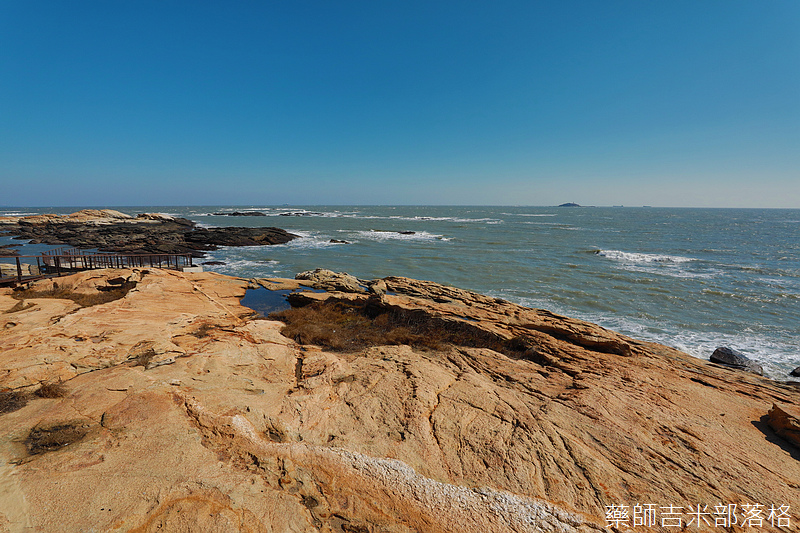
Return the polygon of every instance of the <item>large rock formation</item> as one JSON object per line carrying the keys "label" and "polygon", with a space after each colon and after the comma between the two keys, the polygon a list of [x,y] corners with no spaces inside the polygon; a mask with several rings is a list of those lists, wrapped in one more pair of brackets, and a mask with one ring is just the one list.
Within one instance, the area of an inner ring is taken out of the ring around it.
{"label": "large rock formation", "polygon": [[[762,504],[765,511],[759,531],[790,531],[771,526],[766,509],[788,505],[791,527],[796,527],[800,502],[800,451],[769,428],[767,413],[773,404],[799,405],[800,391],[795,387],[702,361],[665,346],[637,341],[588,323],[429,282],[398,278],[360,282],[357,292],[298,293],[297,308],[281,317],[290,325],[260,317],[238,303],[248,287],[291,289],[329,284],[322,272],[308,280],[241,280],[210,273],[188,274],[155,270],[106,270],[35,283],[26,292],[0,288],[0,458],[0,531],[192,531],[357,532],[598,531],[606,525],[607,505],[627,505],[628,522],[616,515],[620,531],[673,531],[677,529],[633,525],[634,504],[683,507],[683,525],[691,519],[689,507]],[[338,326],[359,333],[353,344],[336,344]]]}
{"label": "large rock formation", "polygon": [[113,210],[95,210],[89,209],[63,216],[50,214],[19,217],[0,217],[0,235],[11,235],[35,244],[67,245],[85,249],[97,249],[101,251],[137,254],[177,254],[190,253],[197,257],[202,257],[205,251],[215,250],[220,246],[250,246],[282,244],[298,237],[279,228],[267,227],[257,228],[237,227],[204,228],[187,219],[156,213],[139,214],[135,217]]}

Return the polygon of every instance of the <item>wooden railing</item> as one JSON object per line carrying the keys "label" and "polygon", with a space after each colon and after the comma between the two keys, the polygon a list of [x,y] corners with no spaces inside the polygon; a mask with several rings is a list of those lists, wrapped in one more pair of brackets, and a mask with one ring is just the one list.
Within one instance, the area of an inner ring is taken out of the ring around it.
{"label": "wooden railing", "polygon": [[[162,268],[178,270],[184,267],[192,267],[192,254],[128,254],[90,253],[75,249],[66,250],[60,249],[46,252],[36,256],[10,256],[0,257],[0,263],[11,264],[11,271],[16,270],[15,274],[0,274],[0,285],[71,274],[80,271],[105,268]],[[36,265],[29,261],[22,261],[22,259],[35,259]]]}

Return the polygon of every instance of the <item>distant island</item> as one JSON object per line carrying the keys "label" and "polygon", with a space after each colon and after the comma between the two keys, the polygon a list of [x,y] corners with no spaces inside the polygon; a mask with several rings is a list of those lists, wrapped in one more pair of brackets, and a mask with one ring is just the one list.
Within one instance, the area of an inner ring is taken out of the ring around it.
{"label": "distant island", "polygon": [[568,202],[570,203],[565,203],[558,206],[559,207],[582,207],[582,206],[576,203]]}

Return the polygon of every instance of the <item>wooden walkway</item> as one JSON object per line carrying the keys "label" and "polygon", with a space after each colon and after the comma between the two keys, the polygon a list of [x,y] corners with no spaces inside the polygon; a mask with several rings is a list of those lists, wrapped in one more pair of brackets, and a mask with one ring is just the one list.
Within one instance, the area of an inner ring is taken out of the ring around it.
{"label": "wooden walkway", "polygon": [[0,264],[8,266],[0,271],[0,286],[7,286],[34,280],[67,275],[81,271],[106,268],[163,268],[177,270],[192,266],[192,254],[133,254],[91,253],[76,249],[64,250],[60,249],[33,256],[0,256]]}

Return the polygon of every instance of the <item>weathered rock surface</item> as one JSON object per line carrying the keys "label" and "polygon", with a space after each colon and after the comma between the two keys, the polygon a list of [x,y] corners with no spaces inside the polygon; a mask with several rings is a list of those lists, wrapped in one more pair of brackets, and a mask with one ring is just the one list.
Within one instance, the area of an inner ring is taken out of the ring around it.
{"label": "weathered rock surface", "polygon": [[296,275],[294,279],[301,280],[310,282],[309,285],[317,289],[329,291],[357,292],[365,292],[366,290],[359,279],[346,273],[339,273],[324,269],[319,268],[312,271],[305,271]]}
{"label": "weathered rock surface", "polygon": [[768,414],[768,423],[777,434],[800,449],[800,409],[784,406],[779,406],[775,404]]}
{"label": "weathered rock surface", "polygon": [[763,370],[762,366],[751,360],[741,353],[728,347],[717,347],[710,357],[710,361],[716,363],[724,365],[733,368],[763,375]]}
{"label": "weathered rock surface", "polygon": [[107,209],[86,209],[67,215],[46,214],[36,215],[5,217],[0,217],[0,224],[12,224],[29,225],[73,223],[102,224],[106,224],[118,222],[124,220],[128,221],[134,218],[129,215],[115,210]]}
{"label": "weathered rock surface", "polygon": [[[93,295],[112,285],[129,288],[123,298],[85,307],[73,300],[33,297],[20,301],[10,289],[0,289],[0,391],[0,431],[0,531],[202,531],[347,532],[600,531],[607,505],[646,503],[683,506],[730,504],[791,505],[792,527],[800,517],[800,456],[762,420],[771,405],[800,405],[800,390],[748,373],[734,373],[664,346],[637,341],[591,324],[434,283],[395,277],[367,283],[372,292],[306,293],[309,301],[367,303],[378,312],[404,313],[477,338],[499,339],[511,354],[456,343],[437,350],[400,345],[376,345],[349,352],[299,344],[281,335],[282,323],[259,318],[238,303],[248,285],[294,289],[326,280],[259,280],[255,283],[210,273],[113,270],[85,272],[58,280],[61,292]],[[34,395],[34,390],[60,381],[62,393]],[[28,294],[46,294],[54,281],[37,282]],[[765,523],[758,531],[782,531]],[[633,531],[671,530],[638,526]]]}
{"label": "weathered rock surface", "polygon": [[0,256],[11,256],[18,255],[18,250],[15,249],[19,246],[11,244],[12,245],[0,245]]}
{"label": "weathered rock surface", "polygon": [[42,243],[54,245],[66,245],[87,249],[95,248],[101,251],[128,253],[159,254],[191,253],[196,257],[202,257],[205,251],[211,251],[220,246],[251,246],[281,244],[288,242],[297,236],[278,228],[247,228],[243,227],[203,228],[186,219],[155,213],[145,213],[135,217],[111,210],[84,210],[67,216],[49,215],[38,215],[22,217],[5,217],[0,234],[13,235],[18,239],[26,239],[33,243]]}

